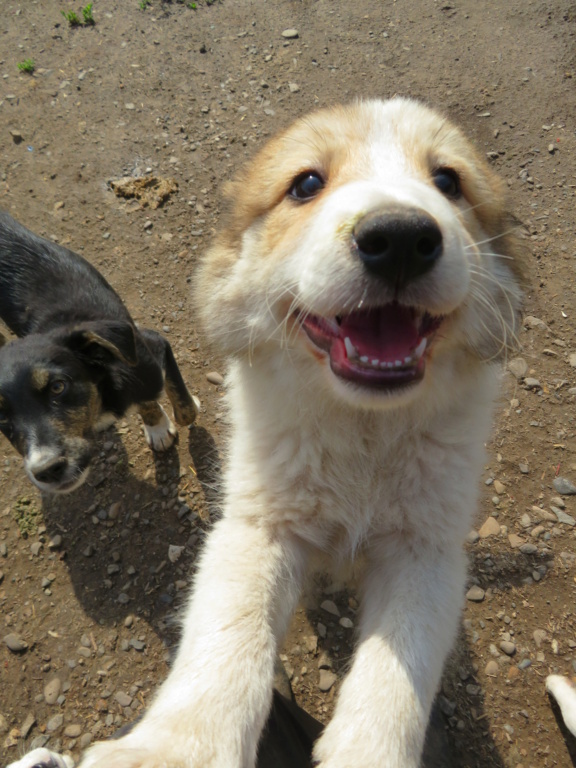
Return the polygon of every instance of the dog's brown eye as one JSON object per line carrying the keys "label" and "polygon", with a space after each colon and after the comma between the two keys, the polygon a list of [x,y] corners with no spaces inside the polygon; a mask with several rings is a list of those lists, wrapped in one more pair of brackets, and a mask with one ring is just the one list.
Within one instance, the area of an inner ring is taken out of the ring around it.
{"label": "dog's brown eye", "polygon": [[53,395],[61,395],[67,390],[68,386],[67,382],[63,380],[54,380],[50,385],[50,393]]}
{"label": "dog's brown eye", "polygon": [[315,172],[307,171],[296,177],[290,189],[289,194],[292,198],[301,201],[309,200],[315,197],[323,188],[325,184],[320,175]]}
{"label": "dog's brown eye", "polygon": [[461,195],[461,188],[459,176],[453,169],[447,168],[439,168],[433,174],[434,183],[438,190],[447,197],[453,199],[458,199]]}

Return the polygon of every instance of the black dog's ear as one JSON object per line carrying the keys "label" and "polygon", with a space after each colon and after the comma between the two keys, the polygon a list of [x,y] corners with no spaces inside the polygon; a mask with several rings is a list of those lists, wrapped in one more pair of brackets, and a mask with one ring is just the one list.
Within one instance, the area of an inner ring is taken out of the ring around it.
{"label": "black dog's ear", "polygon": [[133,326],[126,322],[102,321],[82,323],[74,329],[62,340],[65,346],[96,364],[106,365],[114,358],[134,367],[138,363],[136,348],[136,343]]}

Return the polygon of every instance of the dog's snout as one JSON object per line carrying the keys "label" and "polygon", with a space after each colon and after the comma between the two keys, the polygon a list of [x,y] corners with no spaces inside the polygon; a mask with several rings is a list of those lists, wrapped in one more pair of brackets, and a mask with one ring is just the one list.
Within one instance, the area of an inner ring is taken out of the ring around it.
{"label": "dog's snout", "polygon": [[390,210],[372,212],[363,217],[356,225],[353,235],[361,261],[369,272],[380,277],[395,289],[399,289],[431,269],[441,256],[443,249],[442,234],[438,224],[427,212],[413,208],[398,208]]}
{"label": "dog's snout", "polygon": [[34,478],[39,482],[45,484],[56,484],[62,481],[68,467],[68,463],[66,459],[62,457],[58,457],[47,461],[42,465],[34,468],[33,471]]}

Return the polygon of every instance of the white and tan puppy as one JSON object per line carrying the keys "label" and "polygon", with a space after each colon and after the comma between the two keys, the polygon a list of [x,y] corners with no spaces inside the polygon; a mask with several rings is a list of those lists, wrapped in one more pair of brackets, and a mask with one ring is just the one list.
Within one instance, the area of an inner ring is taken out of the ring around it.
{"label": "white and tan puppy", "polygon": [[197,280],[197,302],[210,339],[229,358],[228,397],[233,427],[225,477],[224,515],[210,534],[184,621],[183,635],[174,667],[143,720],[124,738],[92,747],[81,768],[252,768],[270,704],[275,659],[305,579],[315,567],[339,566],[354,558],[361,586],[356,651],[343,683],[333,718],[316,745],[313,757],[322,768],[418,768],[431,705],[460,617],[466,566],[462,545],[472,523],[500,362],[514,342],[520,301],[502,187],[457,128],[414,100],[368,101],[319,112],[297,122],[267,146],[228,189],[229,213],[223,231],[204,261]]}

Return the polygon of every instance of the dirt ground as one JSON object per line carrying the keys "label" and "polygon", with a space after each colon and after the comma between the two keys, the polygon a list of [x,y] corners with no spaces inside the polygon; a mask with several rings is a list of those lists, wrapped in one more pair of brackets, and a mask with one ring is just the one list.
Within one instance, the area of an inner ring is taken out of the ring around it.
{"label": "dirt ground", "polygon": [[[527,318],[521,336],[523,348],[505,376],[497,424],[487,454],[477,534],[470,535],[470,585],[482,588],[466,602],[462,633],[445,673],[440,704],[456,765],[465,768],[537,768],[575,765],[576,742],[562,727],[543,687],[547,673],[576,674],[576,501],[553,488],[559,476],[576,482],[576,205],[576,4],[563,0],[401,0],[266,0],[199,0],[195,3],[94,0],[94,25],[71,26],[60,11],[81,11],[79,3],[54,0],[0,0],[0,206],[32,229],[85,255],[119,291],[136,320],[168,335],[190,388],[202,399],[202,413],[195,428],[181,431],[178,447],[161,456],[150,453],[135,417],[102,435],[98,462],[85,487],[66,497],[43,498],[24,477],[21,460],[5,441],[0,442],[0,765],[43,743],[76,754],[92,740],[106,737],[143,711],[166,672],[170,649],[177,637],[174,621],[217,504],[219,454],[227,433],[221,385],[210,383],[206,374],[224,371],[198,331],[189,301],[196,261],[218,226],[221,185],[276,130],[312,108],[362,96],[413,95],[441,109],[463,126],[509,185],[511,206],[523,227],[527,248]],[[298,612],[282,655],[299,702],[320,720],[329,717],[337,685],[319,690],[320,665],[340,676],[349,659],[356,605],[352,594],[321,594]],[[153,175],[164,181],[167,197],[161,206],[117,195],[110,180]],[[13,634],[26,645],[21,652],[11,652],[4,638]],[[335,602],[340,617],[319,607],[326,598]],[[34,72],[19,72],[18,64],[31,59]],[[291,28],[298,37],[282,37]]]}

